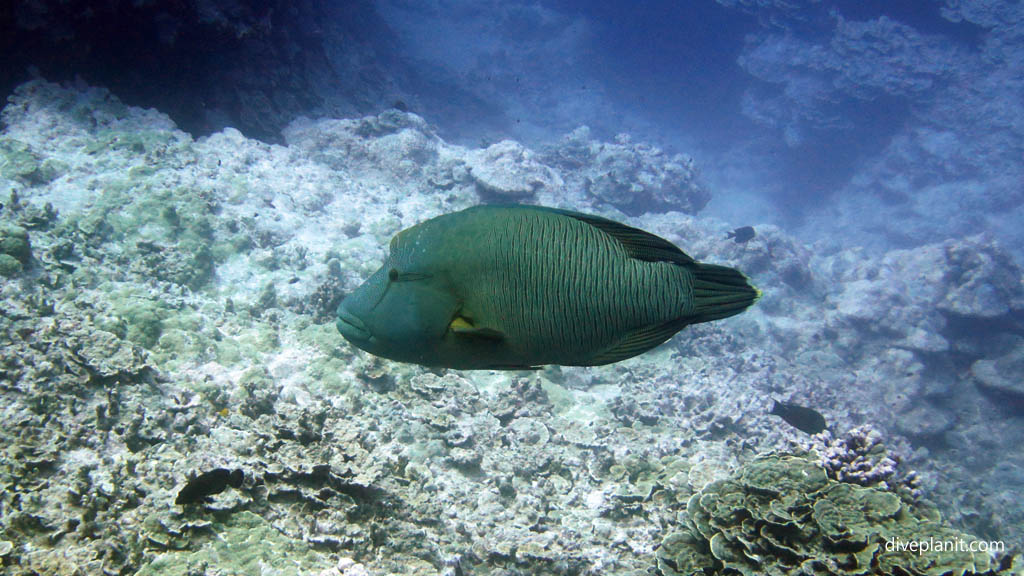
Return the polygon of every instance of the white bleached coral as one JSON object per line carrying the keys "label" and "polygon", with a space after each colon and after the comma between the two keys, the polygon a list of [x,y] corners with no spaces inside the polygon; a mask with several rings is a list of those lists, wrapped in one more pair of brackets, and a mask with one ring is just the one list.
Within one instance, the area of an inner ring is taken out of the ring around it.
{"label": "white bleached coral", "polygon": [[554,170],[540,163],[532,152],[517,142],[506,140],[483,149],[469,152],[466,156],[467,166],[483,200],[520,201],[532,199],[540,189],[552,193],[562,186],[562,180]]}
{"label": "white bleached coral", "polygon": [[627,134],[619,135],[614,142],[603,142],[593,139],[587,127],[581,127],[566,135],[558,145],[549,149],[545,155],[546,161],[564,170],[568,186],[582,190],[584,197],[588,197],[599,203],[612,206],[628,214],[641,214],[646,212],[678,211],[695,215],[710,201],[710,193],[704,186],[692,159],[680,154],[671,155],[652,145],[634,142]]}

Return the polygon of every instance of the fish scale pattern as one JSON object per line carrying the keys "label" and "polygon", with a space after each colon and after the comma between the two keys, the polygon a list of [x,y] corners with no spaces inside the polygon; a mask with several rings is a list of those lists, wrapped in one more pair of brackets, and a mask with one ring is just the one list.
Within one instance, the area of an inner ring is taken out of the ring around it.
{"label": "fish scale pattern", "polygon": [[626,334],[641,327],[668,322],[687,310],[686,296],[692,292],[686,270],[667,263],[644,262],[629,258],[619,243],[601,230],[577,220],[539,211],[510,217],[493,231],[492,254],[495,277],[481,283],[486,297],[480,299],[478,307],[503,324],[497,327],[508,336],[509,344],[521,353],[539,357],[557,352],[562,357],[584,362],[596,351],[612,346]]}

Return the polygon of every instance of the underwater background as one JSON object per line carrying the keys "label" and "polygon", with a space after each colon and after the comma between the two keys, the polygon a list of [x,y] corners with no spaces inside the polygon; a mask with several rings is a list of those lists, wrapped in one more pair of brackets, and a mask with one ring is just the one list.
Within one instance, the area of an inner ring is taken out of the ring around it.
{"label": "underwater background", "polygon": [[[863,1],[729,0],[683,2],[186,0],[178,2],[18,0],[0,5],[0,486],[0,570],[5,574],[664,574],[1020,574],[1024,529],[1024,207],[1024,3],[1010,0]],[[376,358],[349,345],[334,326],[337,304],[383,263],[392,235],[425,219],[484,203],[531,203],[600,215],[658,234],[699,260],[735,266],[764,292],[760,301],[738,317],[689,327],[656,350],[609,366],[504,372],[430,369]],[[895,542],[980,542],[984,549],[910,552],[889,545]],[[796,414],[821,414],[830,429],[816,435]]]}

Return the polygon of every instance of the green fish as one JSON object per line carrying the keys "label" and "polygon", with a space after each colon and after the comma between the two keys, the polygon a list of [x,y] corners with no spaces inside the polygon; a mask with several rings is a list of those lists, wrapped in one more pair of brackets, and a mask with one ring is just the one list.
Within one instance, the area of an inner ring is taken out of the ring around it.
{"label": "green fish", "polygon": [[600,217],[536,206],[480,206],[431,219],[398,233],[391,241],[390,254],[383,266],[339,304],[337,328],[356,347],[385,358],[429,366],[462,369],[528,369],[550,364],[585,366],[610,364],[645,352],[663,343],[687,325],[730,317],[749,307],[762,295],[739,270],[717,265],[699,263],[668,241],[647,232]]}

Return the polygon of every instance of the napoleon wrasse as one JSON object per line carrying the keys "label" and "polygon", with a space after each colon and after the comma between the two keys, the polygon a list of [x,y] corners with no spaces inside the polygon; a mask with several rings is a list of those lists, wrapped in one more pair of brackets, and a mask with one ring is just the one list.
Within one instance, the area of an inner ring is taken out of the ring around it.
{"label": "napoleon wrasse", "polygon": [[392,239],[386,263],[339,305],[337,328],[354,345],[373,354],[398,361],[460,369],[526,369],[548,364],[589,366],[613,363],[645,352],[664,342],[687,325],[732,317],[750,306],[761,296],[744,275],[733,268],[697,262],[673,244],[653,234],[600,217],[536,206],[480,206],[431,219],[402,231]]}

